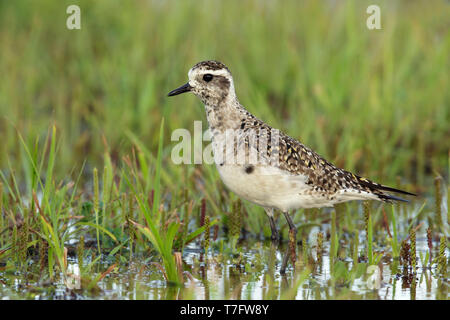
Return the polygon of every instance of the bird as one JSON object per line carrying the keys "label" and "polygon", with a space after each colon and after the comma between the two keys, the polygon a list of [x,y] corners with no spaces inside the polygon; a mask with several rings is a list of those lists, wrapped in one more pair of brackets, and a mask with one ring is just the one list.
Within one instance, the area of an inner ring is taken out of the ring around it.
{"label": "bird", "polygon": [[[229,189],[240,197],[264,208],[269,220],[272,240],[280,239],[274,217],[274,210],[280,210],[285,217],[290,230],[296,235],[297,229],[288,211],[304,208],[332,207],[336,204],[353,200],[376,200],[388,203],[396,201],[409,201],[391,194],[396,193],[411,196],[417,196],[412,193],[380,184],[346,170],[339,168],[299,141],[272,127],[249,112],[239,101],[236,95],[232,74],[227,66],[217,60],[208,60],[197,63],[189,70],[187,83],[168,93],[168,97],[190,92],[199,98],[204,105],[209,129],[212,135],[212,148],[217,169],[222,181]],[[242,157],[236,157],[237,152]]]}

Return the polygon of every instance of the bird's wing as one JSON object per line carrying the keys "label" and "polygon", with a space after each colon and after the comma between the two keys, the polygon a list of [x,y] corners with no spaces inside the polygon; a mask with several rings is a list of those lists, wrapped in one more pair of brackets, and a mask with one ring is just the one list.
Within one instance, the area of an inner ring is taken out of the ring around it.
{"label": "bird's wing", "polygon": [[415,196],[415,194],[401,190],[382,185],[337,167],[315,152],[298,141],[282,133],[280,141],[279,156],[280,160],[279,162],[280,168],[295,174],[300,174],[308,176],[307,184],[310,184],[312,188],[320,192],[346,194],[353,197],[370,198],[374,195],[380,200],[388,202],[392,200],[407,201],[403,199],[389,194],[386,192],[392,192]]}
{"label": "bird's wing", "polygon": [[[257,118],[253,116],[244,120],[241,125],[244,133],[248,130],[257,129],[257,137],[259,141],[266,141],[267,145],[263,147],[258,143],[258,153],[263,154],[267,157],[271,164],[294,175],[300,175],[308,177],[307,184],[317,192],[334,193],[349,197],[366,199],[373,198],[388,202],[392,200],[407,201],[403,199],[389,194],[386,192],[392,192],[415,196],[415,194],[404,191],[379,184],[345,170],[337,167],[311,149],[307,147],[297,140],[289,136],[278,130],[274,129]],[[248,137],[244,134],[246,146],[255,145],[250,143]],[[275,158],[276,163],[272,163]]]}

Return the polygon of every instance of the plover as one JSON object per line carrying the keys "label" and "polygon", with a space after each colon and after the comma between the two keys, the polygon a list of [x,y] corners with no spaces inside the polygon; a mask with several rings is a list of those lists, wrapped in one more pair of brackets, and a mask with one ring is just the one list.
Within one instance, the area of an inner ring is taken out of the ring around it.
{"label": "plover", "polygon": [[[275,224],[273,213],[275,208],[282,211],[291,230],[296,234],[296,228],[288,212],[300,208],[331,207],[335,204],[352,200],[377,200],[390,203],[394,200],[406,201],[387,192],[391,192],[411,195],[415,194],[379,184],[337,167],[297,140],[271,127],[245,109],[237,99],[233,80],[230,70],[221,62],[211,60],[197,63],[188,72],[188,83],[170,92],[168,97],[191,91],[204,103],[209,127],[212,134],[213,150],[218,171],[223,182],[232,191],[241,197],[264,208],[268,216],[273,240],[279,237]],[[236,138],[236,144],[231,144],[231,150],[226,148],[225,138],[231,130]],[[230,153],[234,153],[240,148],[244,151],[244,161],[237,161],[234,157],[227,158]],[[249,153],[256,151],[259,157],[256,162],[249,160]],[[256,140],[265,140],[265,144]],[[253,139],[249,132],[258,139]],[[217,157],[218,153],[226,156]]]}

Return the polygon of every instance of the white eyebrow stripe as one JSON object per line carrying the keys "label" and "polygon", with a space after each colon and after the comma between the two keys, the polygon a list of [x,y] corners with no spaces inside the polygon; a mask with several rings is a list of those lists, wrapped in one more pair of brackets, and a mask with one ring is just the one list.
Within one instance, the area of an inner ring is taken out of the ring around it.
{"label": "white eyebrow stripe", "polygon": [[221,70],[203,70],[206,72],[213,75],[224,76],[226,77],[229,76],[229,72],[228,71],[224,69],[219,69]]}
{"label": "white eyebrow stripe", "polygon": [[218,76],[223,76],[228,78],[230,77],[230,73],[225,69],[214,70],[210,70],[202,68],[200,69],[190,69],[188,73],[188,77],[192,77],[190,76],[194,74],[193,73],[206,73]]}

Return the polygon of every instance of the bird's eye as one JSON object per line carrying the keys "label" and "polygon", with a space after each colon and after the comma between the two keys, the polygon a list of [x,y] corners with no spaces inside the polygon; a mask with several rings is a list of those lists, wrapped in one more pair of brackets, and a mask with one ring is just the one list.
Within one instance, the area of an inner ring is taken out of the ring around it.
{"label": "bird's eye", "polygon": [[203,76],[203,80],[207,82],[209,82],[213,79],[213,75],[211,74],[206,74]]}

